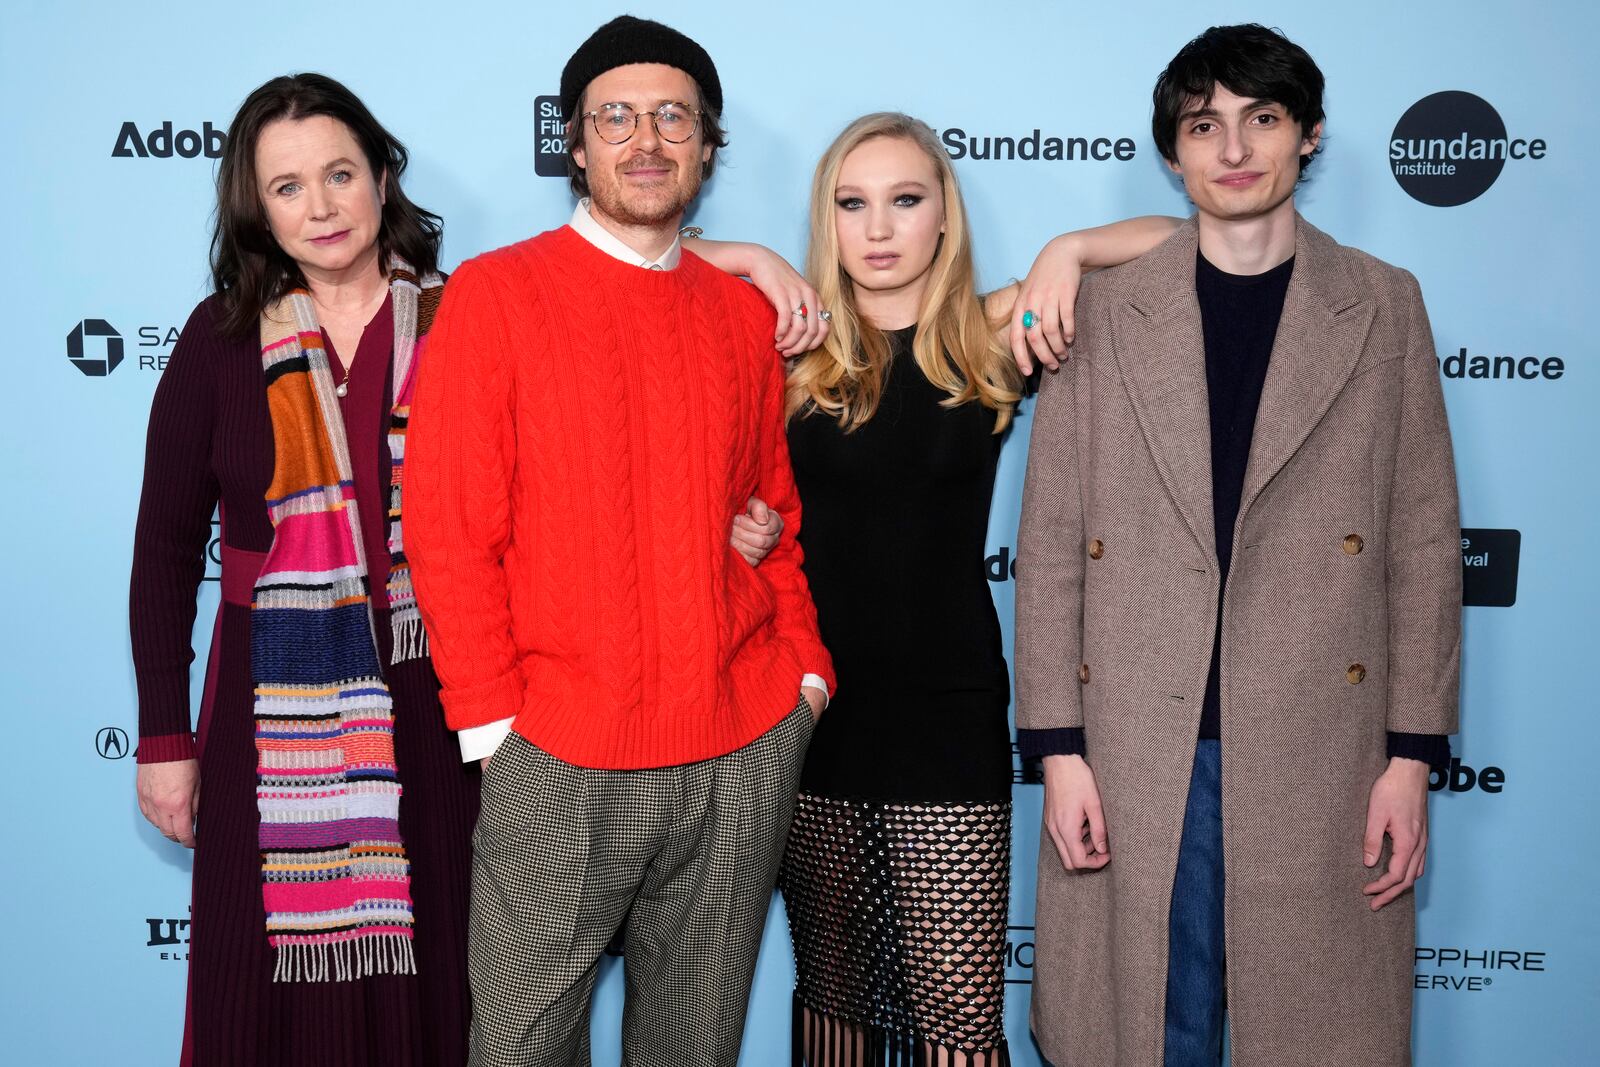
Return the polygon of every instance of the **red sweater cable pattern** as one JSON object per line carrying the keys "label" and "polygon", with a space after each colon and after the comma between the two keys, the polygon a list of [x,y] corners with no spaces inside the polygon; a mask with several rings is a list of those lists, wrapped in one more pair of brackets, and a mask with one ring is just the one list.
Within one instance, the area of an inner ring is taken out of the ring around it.
{"label": "red sweater cable pattern", "polygon": [[[568,763],[615,770],[670,765],[723,755],[762,735],[795,706],[802,673],[818,673],[833,687],[831,660],[821,644],[796,538],[801,516],[784,436],[781,364],[772,347],[772,311],[752,288],[685,252],[676,271],[650,271],[615,260],[565,227],[471,260],[452,277],[429,339],[407,442],[405,536],[449,723],[456,730],[514,716],[516,732]],[[755,494],[783,515],[781,544],[754,570],[728,544],[730,523]]]}

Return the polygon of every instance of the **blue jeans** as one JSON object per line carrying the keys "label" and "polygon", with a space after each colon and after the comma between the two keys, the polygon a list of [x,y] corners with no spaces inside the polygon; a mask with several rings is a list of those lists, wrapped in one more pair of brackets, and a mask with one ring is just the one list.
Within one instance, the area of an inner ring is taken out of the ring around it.
{"label": "blue jeans", "polygon": [[1165,1021],[1165,1067],[1217,1067],[1222,1060],[1225,1002],[1224,873],[1221,797],[1221,749],[1219,740],[1200,740],[1197,744],[1169,916],[1169,953]]}

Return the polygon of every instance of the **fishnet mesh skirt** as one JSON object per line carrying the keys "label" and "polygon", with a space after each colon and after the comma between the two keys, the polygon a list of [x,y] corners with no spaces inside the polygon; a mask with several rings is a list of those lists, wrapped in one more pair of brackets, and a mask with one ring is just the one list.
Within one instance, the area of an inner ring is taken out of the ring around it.
{"label": "fishnet mesh skirt", "polygon": [[793,1058],[795,1067],[867,1067],[873,1065],[1004,1067],[1010,1063],[1003,1031],[1004,974],[1010,863],[1010,803],[922,803],[843,800],[801,792],[780,876],[797,964]]}

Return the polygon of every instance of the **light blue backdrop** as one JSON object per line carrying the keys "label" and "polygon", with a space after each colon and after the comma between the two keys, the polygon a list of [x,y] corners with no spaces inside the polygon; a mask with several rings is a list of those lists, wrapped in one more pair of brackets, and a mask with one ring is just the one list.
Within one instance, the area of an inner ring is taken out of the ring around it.
{"label": "light blue backdrop", "polygon": [[[985,285],[1023,274],[1047,235],[1132,214],[1186,211],[1148,138],[1149,92],[1154,76],[1182,43],[1212,22],[1265,20],[1308,47],[1328,75],[1328,140],[1300,206],[1315,224],[1419,276],[1442,354],[1559,357],[1561,378],[1447,380],[1466,527],[1521,531],[1520,581],[1514,607],[1467,607],[1460,760],[1476,772],[1499,767],[1503,786],[1436,792],[1429,870],[1421,891],[1415,1051],[1421,1065],[1590,1063],[1597,1040],[1600,842],[1592,816],[1595,698],[1579,681],[1596,621],[1595,486],[1594,285],[1583,265],[1597,228],[1589,192],[1600,169],[1589,68],[1600,20],[1589,3],[1232,4],[700,3],[636,5],[699,38],[720,64],[732,144],[694,219],[712,235],[758,240],[800,257],[810,168],[835,131],[860,112],[895,107],[974,136],[1132,137],[1137,153],[1123,162],[959,161]],[[125,601],[146,414],[171,339],[203,292],[213,159],[113,155],[122,130],[223,128],[248,90],[278,72],[319,69],[346,81],[414,151],[409,193],[448,220],[447,265],[562,222],[571,208],[564,182],[534,175],[535,96],[553,93],[566,55],[612,8],[514,3],[263,5],[10,2],[0,20],[7,247],[0,293],[14,344],[1,438],[8,519],[0,524],[0,651],[15,761],[0,779],[6,944],[0,976],[5,1061],[23,1064],[172,1064],[179,1048],[184,980],[184,933],[190,860],[143,823],[133,800],[134,765],[102,731],[136,732]],[[1439,90],[1466,90],[1491,103],[1514,138],[1546,140],[1544,159],[1511,160],[1488,192],[1461,207],[1429,207],[1407,196],[1389,172],[1388,143],[1402,113]],[[1038,786],[1019,785],[1009,1026],[1018,1065],[1037,1062],[1027,1031]],[[785,1061],[791,964],[781,912],[775,908],[753,998],[744,1064]],[[1025,412],[1004,453],[988,551],[1012,550],[1029,422]],[[126,360],[110,374],[91,378],[68,359],[68,334],[83,319],[104,319],[121,335]],[[616,1064],[621,975],[604,980],[595,1015],[597,1063]],[[217,588],[207,584],[196,639],[203,653]],[[1009,641],[1012,586],[993,585]],[[1488,570],[1508,563],[1497,543]]]}

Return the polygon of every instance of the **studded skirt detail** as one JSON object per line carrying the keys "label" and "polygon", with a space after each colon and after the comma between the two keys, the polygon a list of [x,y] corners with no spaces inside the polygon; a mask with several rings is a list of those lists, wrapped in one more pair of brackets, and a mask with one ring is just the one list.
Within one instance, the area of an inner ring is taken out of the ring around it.
{"label": "studded skirt detail", "polygon": [[803,792],[799,796],[780,879],[790,923],[797,967],[792,1054],[794,1067],[1007,1067],[1010,1062],[1003,1029],[1004,973],[1009,887],[1011,803],[849,801]]}

